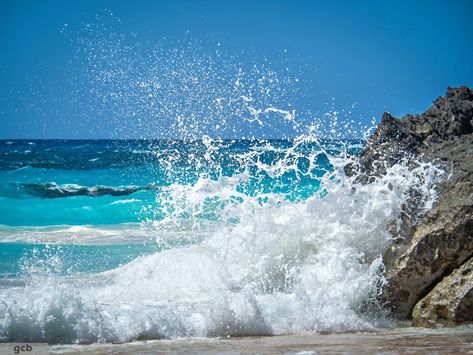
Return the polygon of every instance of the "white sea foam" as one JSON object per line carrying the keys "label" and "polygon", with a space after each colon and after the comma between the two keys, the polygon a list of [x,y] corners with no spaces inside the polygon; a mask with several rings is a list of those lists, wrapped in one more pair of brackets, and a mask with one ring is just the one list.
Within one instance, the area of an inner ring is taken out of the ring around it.
{"label": "white sea foam", "polygon": [[[47,276],[32,278],[27,292],[22,288],[9,288],[0,294],[0,313],[6,315],[1,321],[1,332],[11,341],[46,339],[51,342],[128,341],[141,338],[160,338],[299,333],[309,331],[348,331],[365,330],[389,323],[376,308],[375,297],[383,283],[381,255],[390,243],[390,237],[386,230],[386,224],[399,216],[411,188],[420,192],[427,207],[436,196],[432,187],[441,175],[437,168],[425,164],[413,169],[398,164],[388,170],[388,174],[369,185],[361,185],[341,172],[348,158],[332,158],[335,171],[322,177],[322,193],[294,202],[279,194],[261,194],[251,197],[237,190],[249,177],[247,172],[231,177],[221,177],[216,180],[203,177],[194,185],[172,185],[160,196],[159,204],[169,205],[169,216],[161,221],[148,221],[143,228],[163,235],[161,242],[178,237],[179,231],[188,236],[201,236],[193,243],[138,258],[126,265],[104,273],[69,279]],[[198,217],[208,209],[208,202],[220,200],[216,221],[212,224],[198,224]],[[282,174],[285,169],[272,167],[268,171],[273,175]],[[72,233],[82,233],[83,229],[75,227]],[[184,222],[179,216],[192,216]]]}
{"label": "white sea foam", "polygon": [[127,199],[114,201],[109,204],[113,205],[122,204],[137,203],[142,201],[141,200],[132,198],[134,199]]}
{"label": "white sea foam", "polygon": [[122,243],[140,243],[155,239],[155,235],[143,229],[141,224],[137,223],[125,223],[127,224],[113,225],[75,226],[49,226],[41,227],[35,226],[13,227],[0,225],[0,243],[36,243],[59,244],[75,244],[104,245]]}

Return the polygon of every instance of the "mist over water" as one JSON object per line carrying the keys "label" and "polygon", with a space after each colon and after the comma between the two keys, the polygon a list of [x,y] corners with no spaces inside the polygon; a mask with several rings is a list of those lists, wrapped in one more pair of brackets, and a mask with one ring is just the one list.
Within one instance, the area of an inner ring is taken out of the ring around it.
{"label": "mist over water", "polygon": [[[193,39],[178,43],[173,50],[116,34],[103,37],[98,26],[85,28],[75,60],[84,61],[81,74],[71,78],[72,88],[78,81],[92,89],[72,97],[72,101],[91,100],[85,116],[107,112],[117,121],[112,137],[128,129],[133,137],[162,139],[134,141],[1,141],[1,247],[14,257],[7,260],[0,288],[0,339],[11,341],[46,341],[56,343],[124,342],[140,339],[286,334],[310,332],[370,330],[391,325],[376,297],[385,283],[381,256],[391,242],[385,226],[398,218],[411,191],[416,190],[427,208],[435,199],[435,186],[444,174],[433,165],[398,163],[368,186],[344,175],[343,166],[356,159],[367,130],[350,119],[341,122],[335,110],[316,118],[297,108],[298,78],[272,68],[269,62],[240,61],[218,48],[206,53]],[[109,123],[105,122],[96,129],[107,129]],[[344,138],[358,136],[358,140]]]}

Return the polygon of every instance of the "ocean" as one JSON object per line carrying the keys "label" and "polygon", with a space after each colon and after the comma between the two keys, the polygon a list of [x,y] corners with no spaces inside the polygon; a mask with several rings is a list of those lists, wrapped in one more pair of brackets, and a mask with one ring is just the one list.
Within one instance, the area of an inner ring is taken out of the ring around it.
{"label": "ocean", "polygon": [[206,137],[196,140],[0,140],[0,342],[46,342],[58,344],[128,343],[133,341],[195,339],[213,344],[211,340],[250,336],[287,335],[392,331],[400,324],[391,319],[379,297],[384,284],[382,255],[393,241],[385,226],[395,224],[410,191],[416,188],[427,210],[436,198],[435,186],[439,175],[438,168],[424,163],[413,169],[401,162],[368,185],[361,185],[355,176],[347,178],[342,169],[348,162],[355,161],[362,148],[363,140],[323,140],[303,136],[290,140],[216,140]]}

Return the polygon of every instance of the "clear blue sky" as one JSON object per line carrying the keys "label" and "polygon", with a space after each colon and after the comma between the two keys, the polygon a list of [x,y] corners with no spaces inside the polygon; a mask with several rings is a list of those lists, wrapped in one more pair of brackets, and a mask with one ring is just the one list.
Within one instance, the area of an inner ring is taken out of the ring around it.
{"label": "clear blue sky", "polygon": [[[107,87],[95,86],[89,77],[94,74],[93,61],[82,58],[99,46],[108,46],[108,54],[102,51],[97,63],[101,68],[112,65],[107,56],[112,53],[122,56],[114,65],[114,71],[134,65],[134,71],[128,73],[127,80],[160,55],[155,53],[148,60],[144,60],[157,43],[161,51],[171,51],[189,41],[202,52],[202,61],[218,46],[225,54],[226,61],[245,62],[272,62],[278,71],[287,68],[293,77],[298,76],[298,82],[291,81],[301,96],[294,99],[295,91],[283,98],[284,105],[293,100],[291,107],[301,114],[301,119],[310,120],[310,115],[321,115],[330,109],[343,110],[354,106],[352,114],[355,119],[365,123],[387,111],[397,115],[422,112],[436,96],[443,95],[448,86],[466,85],[473,86],[473,1],[348,1],[256,0],[222,1],[176,0],[172,1],[36,0],[1,0],[0,6],[0,138],[84,138],[133,137],[140,136],[139,130],[156,130],[146,135],[159,137],[172,124],[165,118],[151,126],[135,121],[133,105],[138,105],[139,122],[156,119],[145,115],[160,116],[147,105],[155,104],[136,97],[137,90],[126,92],[135,99],[122,108],[124,97],[114,103],[104,102],[101,91],[111,94],[110,82]],[[173,116],[178,111],[186,112],[191,106],[171,111],[172,98],[166,98],[167,111],[161,114]],[[100,98],[103,105],[112,105],[114,109],[94,108]],[[242,125],[240,135],[251,134],[251,127]],[[98,30],[92,33],[83,29],[89,24]],[[200,97],[213,88],[200,87]],[[185,91],[177,94],[176,100],[185,100]],[[129,51],[118,48],[134,41]],[[276,135],[285,128],[281,126],[270,134]],[[114,23],[100,29],[102,22]],[[210,111],[195,109],[205,115]]]}

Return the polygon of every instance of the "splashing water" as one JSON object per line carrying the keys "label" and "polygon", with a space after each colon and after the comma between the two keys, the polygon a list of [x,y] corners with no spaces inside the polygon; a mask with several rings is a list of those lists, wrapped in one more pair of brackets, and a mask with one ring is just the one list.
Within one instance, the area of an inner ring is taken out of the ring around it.
{"label": "splashing water", "polygon": [[[435,196],[431,186],[439,177],[439,171],[433,166],[423,165],[411,170],[402,165],[393,166],[386,176],[369,185],[358,185],[353,178],[345,178],[341,168],[349,160],[340,144],[336,155],[326,153],[335,148],[333,143],[317,144],[305,137],[289,143],[258,142],[243,152],[233,148],[233,154],[228,153],[228,144],[206,138],[198,146],[205,147],[192,165],[195,175],[190,183],[175,182],[154,193],[157,200],[145,214],[158,216],[143,222],[142,229],[155,238],[160,251],[139,257],[125,265],[102,273],[58,273],[53,270],[64,268],[58,254],[51,253],[45,265],[32,258],[26,260],[27,285],[2,289],[0,309],[5,316],[2,323],[3,336],[10,340],[46,340],[53,342],[129,341],[134,339],[188,336],[227,336],[296,333],[307,331],[333,331],[364,330],[387,324],[380,311],[375,311],[376,296],[383,284],[381,255],[391,241],[385,225],[398,217],[410,189],[415,188],[422,192],[427,205]],[[320,173],[320,154],[329,160],[325,174]]]}
{"label": "splashing water", "polygon": [[[132,126],[145,137],[157,131],[180,140],[103,143],[88,141],[82,148],[66,143],[39,143],[25,155],[22,143],[0,142],[2,151],[12,153],[7,165],[1,167],[2,181],[14,184],[0,191],[3,201],[14,201],[13,206],[36,204],[47,221],[43,208],[61,208],[61,216],[77,224],[99,214],[104,217],[94,226],[56,226],[0,230],[2,243],[44,243],[53,245],[22,256],[19,273],[0,288],[0,336],[2,340],[62,343],[119,342],[147,339],[300,333],[311,331],[346,331],[367,330],[390,324],[376,298],[384,284],[382,255],[391,242],[386,225],[399,217],[411,189],[418,191],[427,210],[435,199],[435,186],[443,175],[435,166],[419,163],[414,169],[400,162],[367,186],[344,174],[343,167],[357,157],[362,141],[332,139],[348,130],[331,112],[330,139],[320,139],[323,122],[306,124],[289,103],[288,81],[267,67],[253,66],[249,73],[222,54],[201,57],[193,44],[169,51],[156,48],[146,57],[133,55],[140,47],[127,45],[124,37],[112,37],[113,41],[83,42],[87,73],[79,80],[93,80],[92,92],[104,105],[94,105],[95,110],[110,110],[115,114],[132,119]],[[118,255],[117,245],[140,245],[148,251],[134,249],[120,262],[99,266],[104,254],[87,254],[80,246],[104,245]],[[298,132],[297,138],[275,140],[215,139],[231,133],[238,135],[245,124],[248,132]],[[102,227],[120,212],[127,216],[119,227]],[[3,224],[12,225],[15,217],[4,214]]]}

